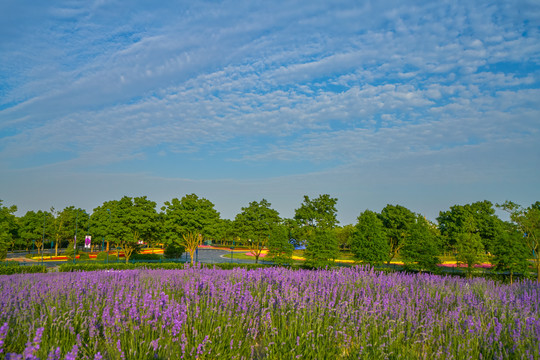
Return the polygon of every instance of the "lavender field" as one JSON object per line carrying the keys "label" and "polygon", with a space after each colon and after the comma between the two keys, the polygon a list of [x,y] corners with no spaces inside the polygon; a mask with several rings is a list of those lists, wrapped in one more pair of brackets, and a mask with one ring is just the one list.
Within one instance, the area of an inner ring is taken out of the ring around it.
{"label": "lavender field", "polygon": [[540,359],[540,287],[537,283],[523,282],[507,285],[481,279],[469,280],[428,275],[384,274],[362,267],[314,271],[301,270],[293,271],[282,268],[220,270],[194,267],[181,270],[145,270],[34,274],[0,276],[1,310],[0,348],[2,356],[8,359],[333,359],[507,359]]}

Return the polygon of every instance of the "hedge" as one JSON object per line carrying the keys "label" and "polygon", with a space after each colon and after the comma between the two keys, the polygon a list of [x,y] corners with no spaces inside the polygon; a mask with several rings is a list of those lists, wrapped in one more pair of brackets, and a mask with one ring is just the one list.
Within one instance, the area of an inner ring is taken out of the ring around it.
{"label": "hedge", "polygon": [[[89,271],[108,270],[123,270],[144,268],[149,269],[182,269],[186,266],[191,266],[187,263],[181,262],[145,263],[146,262],[137,262],[135,263],[110,263],[106,264],[100,263],[85,263],[79,264],[67,263],[59,266],[59,272]],[[261,264],[238,264],[234,263],[204,264],[199,263],[194,266],[202,266],[210,268],[214,267],[226,270],[237,268],[244,268],[248,270],[267,267],[271,265]]]}
{"label": "hedge", "polygon": [[8,275],[26,273],[45,273],[48,271],[47,270],[46,266],[40,265],[23,266],[19,266],[18,264],[14,265],[4,265],[0,266],[0,275]]}

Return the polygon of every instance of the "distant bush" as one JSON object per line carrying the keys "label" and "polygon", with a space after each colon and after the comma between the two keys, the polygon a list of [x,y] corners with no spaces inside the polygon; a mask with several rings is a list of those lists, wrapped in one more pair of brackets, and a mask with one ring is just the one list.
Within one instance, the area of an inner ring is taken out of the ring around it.
{"label": "distant bush", "polygon": [[107,257],[107,252],[103,251],[104,252],[99,252],[97,255],[96,260],[100,261],[103,260],[107,260],[108,256]]}
{"label": "distant bush", "polygon": [[168,259],[177,259],[181,257],[185,251],[185,247],[173,242],[173,243],[167,245],[164,251],[164,257]]}
{"label": "distant bush", "polygon": [[69,246],[63,253],[62,255],[67,257],[68,260],[73,260],[74,255],[77,255],[79,251],[72,248]]}

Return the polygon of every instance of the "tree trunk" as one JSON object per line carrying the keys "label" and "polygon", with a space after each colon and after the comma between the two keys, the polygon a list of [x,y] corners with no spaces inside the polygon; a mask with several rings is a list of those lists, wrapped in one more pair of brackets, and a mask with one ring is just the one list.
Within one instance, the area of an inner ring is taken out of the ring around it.
{"label": "tree trunk", "polygon": [[56,239],[55,248],[55,256],[58,256],[59,239],[59,238],[57,235]]}
{"label": "tree trunk", "polygon": [[194,256],[195,250],[193,249],[189,249],[188,251],[190,255],[191,261],[191,265],[194,265]]}

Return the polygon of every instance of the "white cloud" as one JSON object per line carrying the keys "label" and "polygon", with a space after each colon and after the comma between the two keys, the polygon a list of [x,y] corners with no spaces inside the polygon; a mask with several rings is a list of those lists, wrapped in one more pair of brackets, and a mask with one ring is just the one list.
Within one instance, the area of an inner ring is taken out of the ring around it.
{"label": "white cloud", "polygon": [[[195,159],[208,151],[249,166],[257,162],[312,163],[311,169],[328,170],[333,164],[357,169],[377,161],[391,164],[392,159],[406,159],[418,169],[425,169],[415,159],[455,156],[452,169],[457,175],[475,177],[456,166],[460,153],[502,145],[511,153],[519,152],[521,141],[529,142],[538,133],[540,60],[539,6],[531,1],[519,1],[515,6],[485,1],[412,2],[407,4],[393,1],[324,3],[280,2],[256,4],[252,1],[150,5],[133,1],[129,7],[117,2],[98,1],[39,6],[34,14],[14,3],[0,5],[0,21],[6,21],[0,32],[0,165],[2,169],[27,168],[56,162],[62,167],[81,170],[86,166],[122,165],[125,160],[138,159],[140,165],[158,174],[160,170],[149,165],[154,151],[164,162],[177,153]],[[487,152],[476,151],[487,160],[494,160]],[[40,153],[44,160],[27,161]],[[68,155],[55,157],[57,151]]]}

